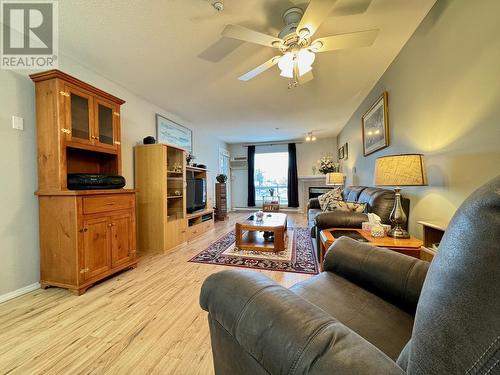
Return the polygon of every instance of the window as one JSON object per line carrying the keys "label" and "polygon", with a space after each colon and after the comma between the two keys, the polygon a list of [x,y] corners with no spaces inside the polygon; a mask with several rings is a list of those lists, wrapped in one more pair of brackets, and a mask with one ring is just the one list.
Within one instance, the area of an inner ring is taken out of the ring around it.
{"label": "window", "polygon": [[287,197],[288,183],[288,152],[273,152],[269,153],[255,153],[255,160],[254,178],[255,186],[255,201],[261,203],[264,196],[270,196],[270,189],[273,189],[274,195],[278,195],[280,198],[280,203],[284,205],[288,203]]}

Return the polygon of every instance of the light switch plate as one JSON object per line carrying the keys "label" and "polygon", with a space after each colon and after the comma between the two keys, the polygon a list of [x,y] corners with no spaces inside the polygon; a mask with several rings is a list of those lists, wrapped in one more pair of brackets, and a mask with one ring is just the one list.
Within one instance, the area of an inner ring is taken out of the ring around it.
{"label": "light switch plate", "polygon": [[22,130],[24,130],[24,119],[21,117],[16,116],[12,116],[12,125],[13,129]]}

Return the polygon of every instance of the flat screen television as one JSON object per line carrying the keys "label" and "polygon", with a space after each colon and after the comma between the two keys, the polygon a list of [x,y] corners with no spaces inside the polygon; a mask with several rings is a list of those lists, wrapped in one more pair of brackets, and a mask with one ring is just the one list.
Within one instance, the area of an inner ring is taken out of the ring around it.
{"label": "flat screen television", "polygon": [[186,202],[187,208],[187,212],[190,213],[205,209],[207,200],[206,187],[206,180],[202,178],[188,178],[187,181]]}

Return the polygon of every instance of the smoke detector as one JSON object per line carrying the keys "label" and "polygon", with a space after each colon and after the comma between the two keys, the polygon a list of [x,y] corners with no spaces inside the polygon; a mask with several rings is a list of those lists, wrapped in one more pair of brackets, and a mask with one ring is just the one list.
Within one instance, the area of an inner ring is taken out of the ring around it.
{"label": "smoke detector", "polygon": [[216,1],[212,3],[213,8],[217,11],[219,12],[223,11],[224,7],[224,5],[222,1]]}

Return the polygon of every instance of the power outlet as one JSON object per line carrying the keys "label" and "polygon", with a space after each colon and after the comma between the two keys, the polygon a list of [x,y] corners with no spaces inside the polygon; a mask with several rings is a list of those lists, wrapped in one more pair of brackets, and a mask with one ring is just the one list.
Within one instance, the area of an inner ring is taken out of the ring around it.
{"label": "power outlet", "polygon": [[12,116],[12,125],[13,129],[22,130],[20,131],[24,130],[24,119],[21,117],[16,116]]}

